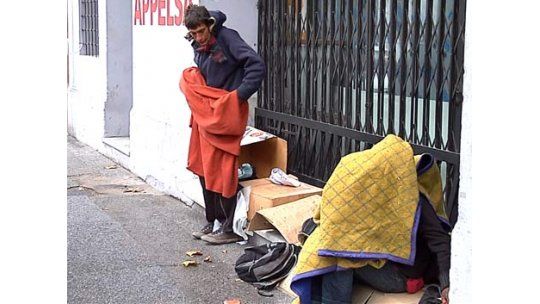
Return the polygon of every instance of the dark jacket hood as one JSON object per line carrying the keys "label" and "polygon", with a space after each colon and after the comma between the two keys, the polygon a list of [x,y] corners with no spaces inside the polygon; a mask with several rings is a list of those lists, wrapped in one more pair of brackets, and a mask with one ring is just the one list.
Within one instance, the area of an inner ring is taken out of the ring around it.
{"label": "dark jacket hood", "polygon": [[220,31],[223,26],[223,24],[226,20],[227,18],[225,14],[223,12],[219,11],[209,11],[211,17],[215,19],[215,23],[212,29],[212,31],[215,35],[216,34]]}

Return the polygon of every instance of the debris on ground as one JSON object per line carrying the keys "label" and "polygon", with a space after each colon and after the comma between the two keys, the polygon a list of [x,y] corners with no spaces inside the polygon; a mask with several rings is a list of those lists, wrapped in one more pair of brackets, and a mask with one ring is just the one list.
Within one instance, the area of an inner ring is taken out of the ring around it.
{"label": "debris on ground", "polygon": [[184,267],[195,266],[197,266],[199,263],[195,261],[191,260],[186,260],[182,263]]}
{"label": "debris on ground", "polygon": [[241,303],[239,299],[229,299],[227,300],[226,300],[222,303],[225,304],[239,304]]}
{"label": "debris on ground", "polygon": [[116,169],[119,167],[116,165],[110,165],[105,167],[107,169]]}
{"label": "debris on ground", "polygon": [[204,258],[204,262],[212,262],[212,260],[210,256],[208,256]]}
{"label": "debris on ground", "polygon": [[122,191],[125,193],[130,192],[134,193],[138,192],[142,192],[144,191],[140,188],[136,187],[128,187]]}
{"label": "debris on ground", "polygon": [[194,250],[192,251],[187,251],[186,254],[187,256],[191,256],[190,257],[203,255],[204,254],[200,251]]}

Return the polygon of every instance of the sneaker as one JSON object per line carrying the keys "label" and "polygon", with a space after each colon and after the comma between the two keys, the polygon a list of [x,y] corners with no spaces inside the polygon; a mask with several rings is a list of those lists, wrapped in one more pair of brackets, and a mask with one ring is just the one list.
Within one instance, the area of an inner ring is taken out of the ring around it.
{"label": "sneaker", "polygon": [[279,168],[273,168],[272,170],[269,178],[272,183],[280,185],[283,185],[295,187],[300,187],[301,185],[299,181],[289,176]]}
{"label": "sneaker", "polygon": [[438,285],[432,284],[425,286],[424,292],[419,302],[419,304],[440,304],[442,303],[440,290]]}
{"label": "sneaker", "polygon": [[232,232],[225,232],[220,229],[216,231],[202,236],[201,239],[209,243],[214,245],[218,245],[238,242],[244,240],[243,238],[239,236]]}
{"label": "sneaker", "polygon": [[203,227],[200,231],[193,232],[192,235],[193,237],[197,239],[201,239],[202,236],[212,233],[213,227],[213,223],[209,223]]}

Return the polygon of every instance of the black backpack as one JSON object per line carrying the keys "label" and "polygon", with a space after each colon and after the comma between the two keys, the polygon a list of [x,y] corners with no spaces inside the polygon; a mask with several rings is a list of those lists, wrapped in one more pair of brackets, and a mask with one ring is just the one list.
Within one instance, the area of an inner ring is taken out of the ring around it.
{"label": "black backpack", "polygon": [[285,278],[296,264],[300,248],[301,247],[283,242],[275,242],[258,246],[246,248],[241,256],[236,260],[235,270],[239,278],[244,281],[252,284],[260,290],[269,290],[275,287],[279,282]]}

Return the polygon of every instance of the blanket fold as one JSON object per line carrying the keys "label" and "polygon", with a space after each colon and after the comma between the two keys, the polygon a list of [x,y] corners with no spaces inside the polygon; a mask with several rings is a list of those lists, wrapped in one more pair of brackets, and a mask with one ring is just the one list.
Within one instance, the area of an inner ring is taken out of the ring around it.
{"label": "blanket fold", "polygon": [[249,108],[247,103],[240,100],[236,91],[229,92],[224,90],[207,86],[203,76],[198,68],[192,67],[184,69],[179,85],[185,96],[192,113],[190,124],[192,129],[189,148],[187,169],[199,176],[204,177],[207,190],[219,193],[226,198],[236,195],[238,180],[237,163],[240,152],[240,142],[246,128]]}

